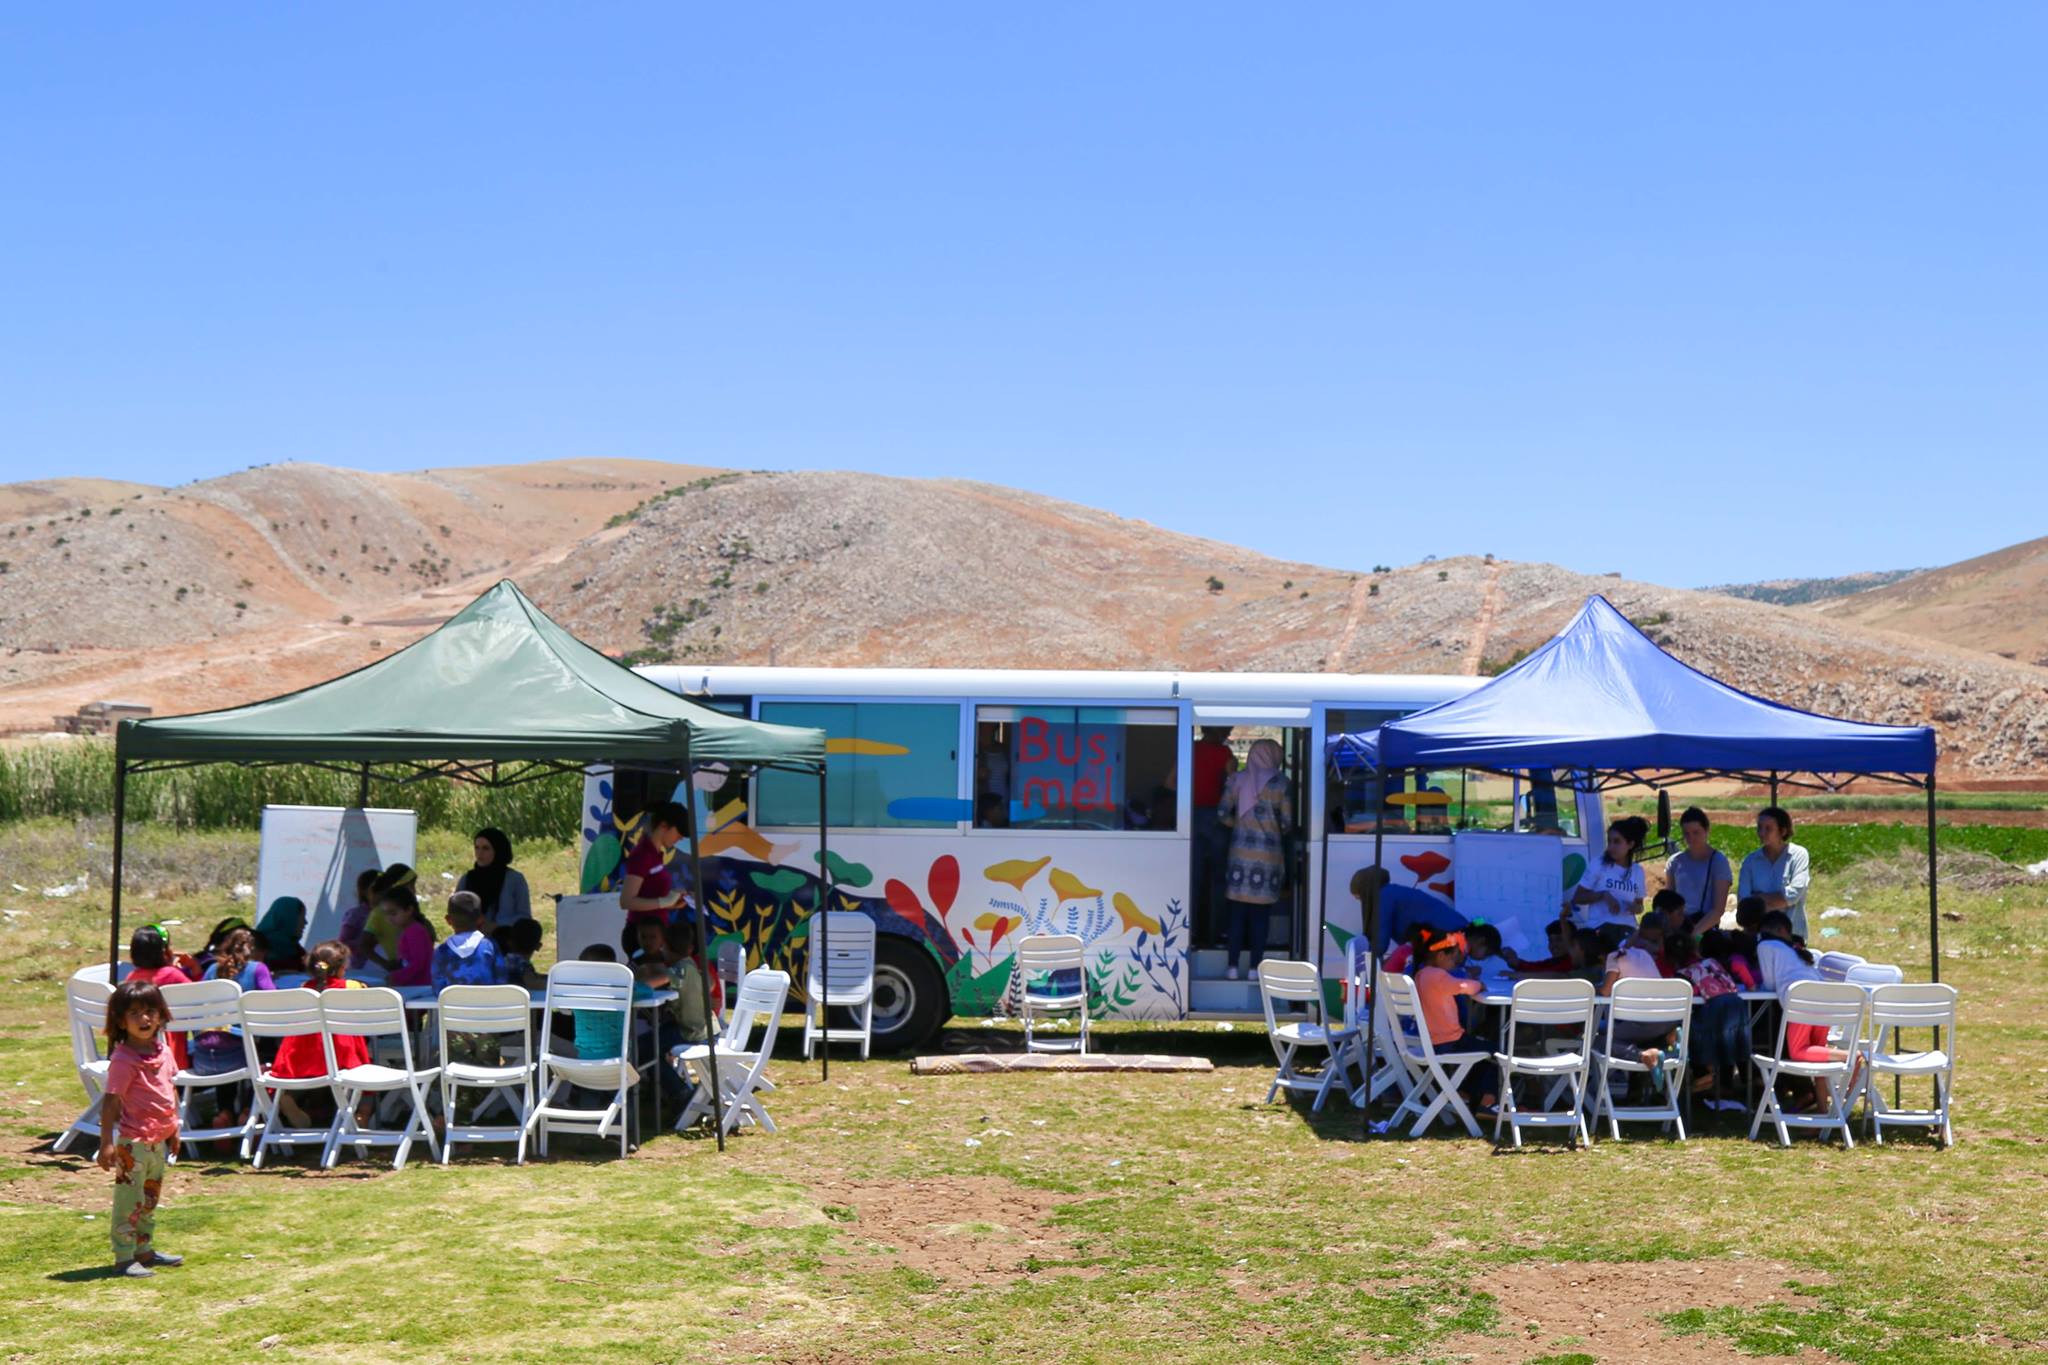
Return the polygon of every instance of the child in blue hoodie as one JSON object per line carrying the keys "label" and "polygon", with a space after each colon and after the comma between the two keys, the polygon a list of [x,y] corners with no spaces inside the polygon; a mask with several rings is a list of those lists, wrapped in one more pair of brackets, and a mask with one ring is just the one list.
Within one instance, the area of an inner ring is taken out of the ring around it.
{"label": "child in blue hoodie", "polygon": [[470,985],[505,984],[509,974],[499,951],[488,935],[478,928],[482,914],[480,898],[473,892],[457,891],[450,896],[446,912],[449,935],[434,950],[431,966],[431,981],[437,991],[453,984]]}

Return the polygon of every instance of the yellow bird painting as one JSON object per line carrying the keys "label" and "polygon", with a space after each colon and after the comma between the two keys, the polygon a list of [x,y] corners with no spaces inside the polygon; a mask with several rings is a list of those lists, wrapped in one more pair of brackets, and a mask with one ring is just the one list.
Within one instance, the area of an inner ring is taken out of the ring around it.
{"label": "yellow bird painting", "polygon": [[1087,886],[1079,878],[1064,870],[1055,868],[1052,872],[1050,880],[1053,890],[1060,901],[1098,897],[1103,893],[1098,889]]}
{"label": "yellow bird painting", "polygon": [[1035,860],[1013,859],[1000,862],[985,869],[984,876],[990,880],[1011,885],[1021,893],[1025,885],[1030,881],[1052,861],[1048,855]]}
{"label": "yellow bird painting", "polygon": [[1161,926],[1157,919],[1145,914],[1126,893],[1118,892],[1112,896],[1113,907],[1121,918],[1126,929],[1138,928],[1155,937],[1161,933]]}

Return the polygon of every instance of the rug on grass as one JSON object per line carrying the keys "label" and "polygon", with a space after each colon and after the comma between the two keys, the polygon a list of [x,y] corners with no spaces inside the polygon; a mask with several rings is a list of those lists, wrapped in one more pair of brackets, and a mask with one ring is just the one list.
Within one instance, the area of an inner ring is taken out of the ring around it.
{"label": "rug on grass", "polygon": [[911,1074],[924,1076],[1039,1071],[1076,1072],[1213,1072],[1213,1063],[1207,1058],[1153,1054],[1113,1054],[979,1053],[915,1057]]}

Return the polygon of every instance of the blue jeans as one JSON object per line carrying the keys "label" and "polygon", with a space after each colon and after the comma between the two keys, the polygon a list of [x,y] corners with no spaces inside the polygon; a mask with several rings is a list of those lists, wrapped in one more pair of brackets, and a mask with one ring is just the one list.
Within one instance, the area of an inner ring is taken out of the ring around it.
{"label": "blue jeans", "polygon": [[1746,1066],[1752,1051],[1749,1005],[1734,993],[1707,999],[1695,1011],[1692,1024],[1691,1041],[1692,1060],[1700,1066]]}

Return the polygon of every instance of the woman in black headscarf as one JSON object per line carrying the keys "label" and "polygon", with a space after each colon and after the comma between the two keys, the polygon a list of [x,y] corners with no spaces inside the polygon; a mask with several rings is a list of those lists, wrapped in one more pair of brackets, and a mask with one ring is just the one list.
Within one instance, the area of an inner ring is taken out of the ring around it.
{"label": "woman in black headscarf", "polygon": [[477,832],[474,838],[475,865],[461,876],[457,888],[475,893],[482,903],[484,920],[489,927],[506,926],[531,916],[530,893],[523,875],[511,867],[513,851],[505,832],[495,828],[487,828]]}

